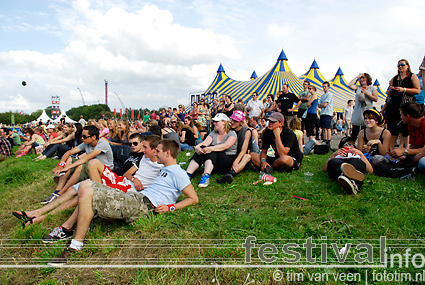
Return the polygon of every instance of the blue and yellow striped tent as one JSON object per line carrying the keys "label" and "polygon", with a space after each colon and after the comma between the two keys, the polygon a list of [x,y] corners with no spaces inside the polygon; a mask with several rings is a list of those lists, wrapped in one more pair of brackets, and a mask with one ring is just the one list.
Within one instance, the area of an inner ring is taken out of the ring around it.
{"label": "blue and yellow striped tent", "polygon": [[379,94],[378,97],[378,101],[374,104],[377,105],[377,109],[380,110],[380,107],[385,103],[387,96],[385,92],[381,89],[380,84],[378,80],[379,79],[376,79],[373,85],[376,87]]}
{"label": "blue and yellow striped tent", "polygon": [[204,93],[206,95],[207,101],[211,101],[209,94],[217,93],[219,98],[223,94],[230,95],[234,101],[241,99],[246,103],[251,99],[251,94],[256,91],[259,95],[259,100],[265,98],[267,94],[275,94],[282,89],[283,84],[288,84],[290,92],[297,94],[303,90],[302,85],[302,81],[292,73],[287,63],[287,58],[283,50],[282,50],[278,58],[276,63],[267,73],[260,77],[256,78],[252,76],[250,81],[236,81],[228,77],[225,73],[223,66],[220,64],[216,77],[212,83]]}
{"label": "blue and yellow striped tent", "polygon": [[334,102],[333,100],[334,107],[334,111],[338,112],[342,112],[343,108],[347,105],[347,101],[350,99],[354,100],[355,99],[355,95],[354,91],[349,88],[342,71],[340,67],[338,69],[334,77],[334,78],[329,81],[331,85],[330,90],[330,91],[334,96]]}

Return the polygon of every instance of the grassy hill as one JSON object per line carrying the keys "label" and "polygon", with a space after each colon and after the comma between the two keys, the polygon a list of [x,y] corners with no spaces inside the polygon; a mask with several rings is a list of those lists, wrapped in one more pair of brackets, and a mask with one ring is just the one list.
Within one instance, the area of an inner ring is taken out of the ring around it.
{"label": "grassy hill", "polygon": [[[51,216],[41,224],[32,225],[24,229],[11,212],[18,210],[31,210],[41,207],[39,202],[55,189],[51,169],[57,164],[57,160],[33,161],[34,154],[17,159],[12,158],[0,163],[0,192],[1,244],[0,251],[1,265],[0,284],[298,284],[302,274],[304,283],[321,284],[364,284],[366,276],[371,284],[388,284],[388,282],[371,282],[373,271],[380,273],[401,271],[414,275],[423,269],[416,269],[411,265],[407,268],[315,268],[307,267],[305,257],[296,263],[296,268],[286,268],[282,265],[294,265],[281,260],[285,257],[293,257],[283,252],[282,246],[290,242],[301,245],[311,236],[319,246],[312,252],[317,261],[311,265],[339,264],[330,243],[336,243],[339,250],[347,243],[357,244],[368,242],[374,245],[374,258],[378,258],[379,236],[386,236],[388,252],[403,254],[408,247],[412,247],[412,254],[423,252],[424,222],[424,178],[420,177],[413,181],[404,181],[367,175],[359,196],[348,195],[322,171],[322,166],[329,155],[310,155],[304,158],[301,170],[291,173],[276,173],[277,182],[268,186],[252,184],[258,179],[258,173],[250,170],[238,175],[231,185],[220,185],[214,182],[218,175],[213,175],[208,188],[198,188],[200,173],[192,180],[200,200],[199,204],[182,210],[136,221],[132,226],[121,222],[93,219],[84,250],[74,255],[69,268],[56,269],[44,267],[46,261],[62,252],[65,243],[50,245],[43,244],[40,239],[65,220],[73,211],[69,210]],[[280,260],[270,264],[283,266],[279,268],[265,268],[268,264],[258,257],[259,247],[268,243],[276,246],[278,254],[268,253],[267,257],[277,256]],[[245,263],[245,250],[242,244],[248,236],[256,236],[256,247],[251,251],[252,263]],[[333,275],[342,273],[360,274],[361,281],[343,280],[340,274],[335,282]],[[328,258],[327,263],[321,264],[320,243],[327,243]],[[360,265],[354,259],[356,251],[347,253],[346,264]],[[313,183],[305,183],[303,172],[314,172]],[[186,162],[191,156],[179,155],[178,162]],[[309,281],[313,274],[322,278]],[[308,199],[303,200],[291,195]]]}

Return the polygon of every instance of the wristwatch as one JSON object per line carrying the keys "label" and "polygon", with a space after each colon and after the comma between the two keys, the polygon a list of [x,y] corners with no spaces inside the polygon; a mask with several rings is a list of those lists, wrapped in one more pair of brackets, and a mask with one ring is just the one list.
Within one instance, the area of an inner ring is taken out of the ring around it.
{"label": "wristwatch", "polygon": [[407,156],[408,155],[408,151],[406,148],[403,153],[404,156]]}

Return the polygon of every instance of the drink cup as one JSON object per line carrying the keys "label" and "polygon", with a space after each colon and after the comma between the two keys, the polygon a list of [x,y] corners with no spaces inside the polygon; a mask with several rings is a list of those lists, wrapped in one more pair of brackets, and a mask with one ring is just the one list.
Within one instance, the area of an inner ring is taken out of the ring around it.
{"label": "drink cup", "polygon": [[276,178],[272,176],[267,174],[263,174],[262,177],[262,181],[265,182],[276,182],[277,180]]}

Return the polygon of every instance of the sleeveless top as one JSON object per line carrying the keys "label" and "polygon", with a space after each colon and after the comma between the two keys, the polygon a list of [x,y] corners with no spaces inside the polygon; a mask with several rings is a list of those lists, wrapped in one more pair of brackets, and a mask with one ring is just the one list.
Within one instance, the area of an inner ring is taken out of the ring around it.
{"label": "sleeveless top", "polygon": [[[379,151],[378,144],[373,144],[375,145],[372,145],[369,151],[370,156],[378,155],[379,153]],[[366,136],[366,129],[364,129],[364,144],[365,146],[368,142],[369,141]],[[383,142],[383,134],[385,130],[385,128],[384,128],[381,133],[379,138],[379,142],[380,140],[382,144]]]}
{"label": "sleeveless top", "polygon": [[182,131],[184,130],[185,132],[185,139],[184,143],[185,143],[190,146],[195,146],[195,138],[193,132],[190,128],[183,128]]}
{"label": "sleeveless top", "polygon": [[307,111],[308,114],[316,114],[317,107],[318,105],[319,99],[317,99],[313,101],[310,107]]}
{"label": "sleeveless top", "polygon": [[[240,153],[245,139],[245,135],[247,131],[251,131],[250,129],[244,126],[237,132],[235,131],[237,135],[237,154],[239,154]],[[252,139],[251,139],[248,144],[247,152],[252,150]]]}
{"label": "sleeveless top", "polygon": [[[234,108],[233,108],[229,111],[225,111],[224,113],[230,118],[230,116],[232,116]],[[232,104],[232,103],[228,104],[225,104],[225,108],[229,108]]]}
{"label": "sleeveless top", "polygon": [[123,145],[128,145],[128,132],[125,137],[124,135],[124,138],[121,138],[120,141]]}
{"label": "sleeveless top", "polygon": [[[393,112],[399,113],[399,108],[401,104],[402,100],[403,92],[400,92],[393,90],[390,95],[387,99],[387,108],[391,111],[386,113],[389,114]],[[401,80],[397,74],[392,80],[393,84],[394,87],[396,87],[413,88],[413,84],[412,79],[413,72],[411,75]],[[409,94],[405,93],[409,96],[414,96],[413,94]]]}
{"label": "sleeveless top", "polygon": [[109,141],[112,142],[116,143],[120,143],[121,141],[118,136],[117,134],[115,137],[109,137]]}

